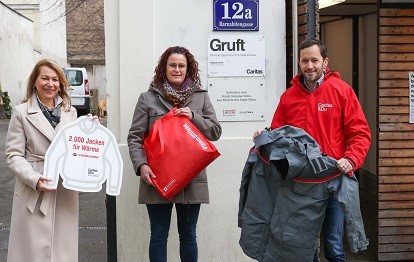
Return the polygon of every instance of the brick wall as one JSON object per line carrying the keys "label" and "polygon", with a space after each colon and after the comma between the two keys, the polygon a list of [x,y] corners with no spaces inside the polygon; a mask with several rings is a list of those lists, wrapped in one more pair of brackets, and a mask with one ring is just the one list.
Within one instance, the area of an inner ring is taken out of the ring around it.
{"label": "brick wall", "polygon": [[104,0],[66,0],[66,11],[67,41],[67,61],[72,65],[101,65],[105,64],[105,45],[104,22]]}

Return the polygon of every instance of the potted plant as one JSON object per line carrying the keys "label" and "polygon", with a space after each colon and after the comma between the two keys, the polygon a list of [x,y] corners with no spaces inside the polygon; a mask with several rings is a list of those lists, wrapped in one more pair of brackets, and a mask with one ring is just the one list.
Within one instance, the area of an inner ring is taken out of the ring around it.
{"label": "potted plant", "polygon": [[2,101],[2,105],[0,104],[3,108],[7,119],[10,119],[11,117],[12,109],[10,97],[8,96],[8,92],[3,92],[1,86],[0,87],[0,96]]}

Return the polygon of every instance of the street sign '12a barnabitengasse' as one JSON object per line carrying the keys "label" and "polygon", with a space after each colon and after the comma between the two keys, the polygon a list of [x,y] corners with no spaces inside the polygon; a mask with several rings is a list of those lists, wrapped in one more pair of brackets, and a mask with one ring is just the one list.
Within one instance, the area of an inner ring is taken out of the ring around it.
{"label": "street sign '12a barnabitengasse'", "polygon": [[213,20],[214,18],[213,29],[215,31],[259,31],[259,0],[213,0]]}

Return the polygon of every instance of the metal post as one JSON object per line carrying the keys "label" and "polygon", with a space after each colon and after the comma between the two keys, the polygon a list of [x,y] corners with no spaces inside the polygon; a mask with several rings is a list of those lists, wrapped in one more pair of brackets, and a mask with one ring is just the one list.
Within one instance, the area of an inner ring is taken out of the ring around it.
{"label": "metal post", "polygon": [[308,38],[316,38],[316,7],[315,0],[308,0]]}
{"label": "metal post", "polygon": [[117,240],[116,219],[116,197],[114,196],[106,195],[107,227],[107,252],[108,262],[117,262]]}

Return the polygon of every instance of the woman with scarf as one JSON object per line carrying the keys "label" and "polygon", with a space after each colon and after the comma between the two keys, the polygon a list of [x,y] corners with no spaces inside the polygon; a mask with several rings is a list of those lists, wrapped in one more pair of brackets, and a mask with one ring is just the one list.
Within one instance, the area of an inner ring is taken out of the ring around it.
{"label": "woman with scarf", "polygon": [[187,117],[203,134],[208,140],[215,141],[220,138],[222,130],[216,118],[215,111],[206,90],[202,89],[199,73],[198,64],[189,50],[183,47],[176,46],[169,48],[162,54],[154,71],[154,75],[148,91],[141,94],[137,102],[127,140],[131,159],[136,174],[141,177],[139,191],[139,204],[146,204],[150,221],[151,235],[149,249],[149,257],[151,262],[158,261],[167,261],[167,242],[170,225],[172,210],[174,203],[177,215],[177,224],[180,242],[180,253],[181,261],[198,261],[198,251],[196,237],[196,229],[201,203],[209,203],[209,197],[206,171],[204,170],[170,201],[161,196],[155,188],[151,178],[155,179],[156,177],[147,163],[147,159],[143,146],[143,140],[148,134],[155,121],[170,111],[173,107],[177,107],[175,114],[180,116]]}
{"label": "woman with scarf", "polygon": [[7,262],[34,261],[54,262],[69,262],[78,261],[78,193],[74,191],[65,189],[60,182],[56,190],[46,184],[51,180],[43,175],[44,156],[54,137],[62,126],[77,119],[77,112],[71,105],[69,95],[67,91],[69,84],[60,66],[52,60],[43,59],[36,64],[29,77],[25,98],[21,104],[14,107],[9,126],[6,141],[5,152],[8,165],[16,179],[13,200],[10,235]]}

